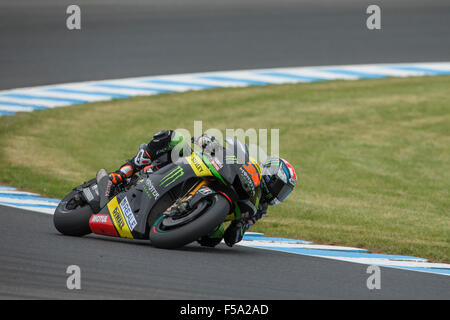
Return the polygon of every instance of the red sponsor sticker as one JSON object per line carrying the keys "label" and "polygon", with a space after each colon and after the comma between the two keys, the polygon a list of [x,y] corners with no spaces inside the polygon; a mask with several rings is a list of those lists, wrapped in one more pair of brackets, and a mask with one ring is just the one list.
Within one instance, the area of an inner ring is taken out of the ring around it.
{"label": "red sponsor sticker", "polygon": [[89,223],[90,228],[93,233],[103,235],[117,237],[119,236],[111,220],[109,215],[103,214],[95,214],[91,216]]}
{"label": "red sponsor sticker", "polygon": [[218,172],[222,167],[223,166],[221,166],[213,159],[211,159],[210,163],[211,161],[211,163]]}

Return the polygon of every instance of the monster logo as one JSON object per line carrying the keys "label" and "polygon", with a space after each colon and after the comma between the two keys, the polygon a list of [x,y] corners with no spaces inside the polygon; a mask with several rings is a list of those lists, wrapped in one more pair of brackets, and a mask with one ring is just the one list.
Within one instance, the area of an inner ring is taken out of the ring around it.
{"label": "monster logo", "polygon": [[184,171],[183,171],[182,167],[179,166],[173,170],[162,179],[161,178],[160,185],[160,186],[167,187],[173,183],[179,178],[184,175]]}

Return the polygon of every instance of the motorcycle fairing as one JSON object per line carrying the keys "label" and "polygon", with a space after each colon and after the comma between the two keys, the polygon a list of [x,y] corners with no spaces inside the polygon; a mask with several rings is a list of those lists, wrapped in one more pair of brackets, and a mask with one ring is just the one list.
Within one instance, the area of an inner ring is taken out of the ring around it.
{"label": "motorcycle fairing", "polygon": [[[146,177],[140,179],[135,187],[112,198],[104,208],[98,213],[109,216],[117,234],[110,232],[110,235],[125,238],[143,239],[147,238],[148,230],[148,221],[149,215],[154,207],[165,199],[168,205],[164,208],[164,204],[160,205],[162,212],[176,200],[177,197],[181,196],[180,192],[182,185],[188,181],[197,178],[203,179],[214,176],[198,155],[192,154],[191,156],[185,157],[185,161],[180,161],[176,163],[170,164],[151,174]],[[108,222],[96,222],[96,225],[90,223],[92,231],[99,234],[106,234],[100,230],[106,230]]]}
{"label": "motorcycle fairing", "polygon": [[[108,221],[92,224],[91,229],[94,233],[105,234],[104,230],[109,230],[110,235],[133,239],[147,239],[149,230],[149,220],[156,221],[155,215],[149,218],[150,214],[159,215],[169,207],[192,186],[192,181],[197,181],[201,179],[209,179],[214,177],[221,181],[224,186],[230,190],[229,196],[236,190],[241,198],[252,199],[261,178],[261,172],[258,162],[247,155],[244,164],[235,163],[226,165],[224,160],[193,153],[189,157],[182,158],[176,162],[167,165],[155,172],[138,180],[136,187],[120,193],[109,201],[106,206],[97,214],[108,215],[117,233],[112,232]],[[240,211],[235,205],[235,215]],[[233,199],[237,198],[237,194]]]}
{"label": "motorcycle fairing", "polygon": [[[127,205],[129,206],[127,197],[123,198],[119,206],[118,198],[114,197],[107,205],[111,218],[115,227],[118,232],[119,236],[123,238],[129,238],[133,239],[132,231],[137,224],[136,220],[132,212],[130,211],[131,209],[126,207]],[[124,214],[125,211],[128,214]]]}

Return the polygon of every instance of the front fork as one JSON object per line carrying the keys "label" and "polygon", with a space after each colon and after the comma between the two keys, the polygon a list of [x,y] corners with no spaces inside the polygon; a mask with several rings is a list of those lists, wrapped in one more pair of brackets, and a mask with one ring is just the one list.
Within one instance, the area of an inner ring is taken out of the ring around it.
{"label": "front fork", "polygon": [[[192,199],[198,193],[201,188],[209,185],[211,183],[206,179],[200,181],[192,187],[184,197],[179,199],[162,214],[169,215],[182,212],[182,211],[189,210],[196,204],[199,199]],[[226,197],[229,202],[230,202],[231,210],[230,214],[227,215],[225,221],[231,221],[237,218],[236,213],[240,213],[239,207],[231,201],[231,200],[226,194],[221,191],[219,191],[220,194]],[[203,197],[204,196],[208,195],[208,192],[211,192],[211,189],[205,187],[205,191],[201,191]]]}
{"label": "front fork", "polygon": [[175,204],[174,202],[168,209],[167,207],[166,211],[162,214],[167,216],[178,213],[181,213],[182,211],[189,210],[190,208],[189,200],[191,200],[194,195],[204,186],[208,186],[208,181],[204,180],[202,180],[198,182],[198,183],[191,187],[191,188],[185,196],[176,200]]}
{"label": "front fork", "polygon": [[[231,208],[231,212],[227,215],[224,221],[225,222],[233,221],[234,220],[238,218],[240,218],[240,209],[237,203],[233,203],[229,197],[225,193],[218,191],[224,196],[225,196],[230,203]],[[187,197],[183,198],[183,201],[193,196],[201,187],[206,186],[208,185],[208,181],[204,180],[202,180],[195,186],[193,190],[188,193]]]}

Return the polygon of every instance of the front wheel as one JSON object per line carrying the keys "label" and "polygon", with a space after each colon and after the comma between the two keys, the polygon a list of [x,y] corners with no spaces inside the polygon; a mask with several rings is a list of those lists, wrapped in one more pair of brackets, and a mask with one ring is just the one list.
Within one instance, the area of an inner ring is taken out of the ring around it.
{"label": "front wheel", "polygon": [[74,190],[66,196],[59,204],[55,211],[53,219],[55,228],[61,233],[65,235],[76,236],[83,236],[92,232],[89,226],[89,220],[92,214],[92,210],[90,206],[83,202],[78,203],[76,197],[79,196],[79,191]]}
{"label": "front wheel", "polygon": [[194,241],[207,234],[216,227],[222,223],[228,214],[230,209],[230,205],[227,199],[220,195],[216,195],[203,200],[194,208],[184,215],[179,217],[175,217],[163,215],[151,226],[149,237],[153,246],[160,248],[169,249],[178,248]]}

